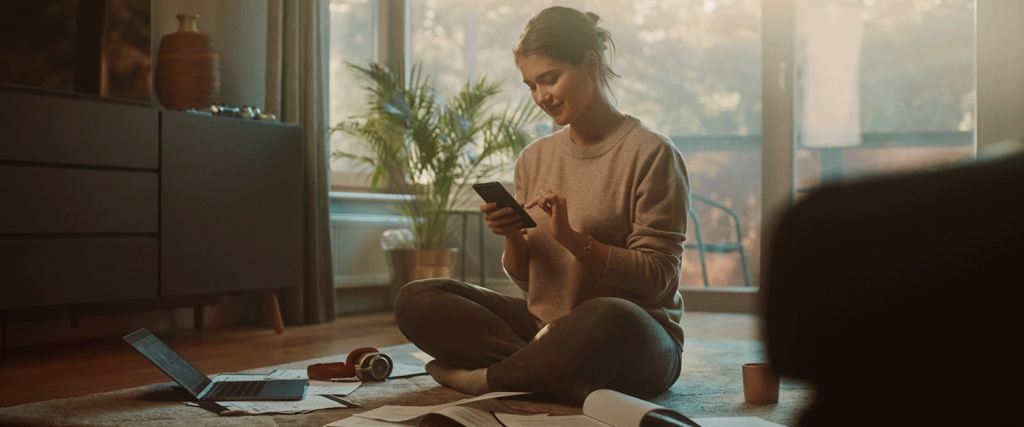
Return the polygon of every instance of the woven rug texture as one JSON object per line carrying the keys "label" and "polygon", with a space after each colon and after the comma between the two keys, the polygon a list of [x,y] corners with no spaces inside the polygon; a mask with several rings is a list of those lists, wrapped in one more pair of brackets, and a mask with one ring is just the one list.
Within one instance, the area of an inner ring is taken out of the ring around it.
{"label": "woven rug texture", "polygon": [[[358,413],[385,405],[425,406],[452,402],[469,396],[439,385],[430,376],[424,376],[391,380],[381,383],[365,383],[346,398],[364,407],[362,408],[325,410],[298,415],[219,416],[203,409],[182,404],[186,397],[170,387],[173,383],[164,383],[74,398],[60,399],[0,408],[0,425],[7,426],[248,426],[321,426]],[[687,339],[684,350],[682,373],[671,389],[651,401],[691,417],[724,417],[755,416],[787,426],[795,426],[801,410],[811,397],[811,390],[802,383],[783,378],[778,403],[761,405],[745,404],[743,394],[741,367],[743,363],[764,361],[763,344],[751,341]],[[558,415],[581,414],[581,407],[535,398],[504,400],[507,405],[520,410]],[[250,370],[244,373],[269,373],[275,369],[303,369],[311,363],[345,361],[345,354]],[[400,363],[419,365],[424,363],[409,354],[419,350],[411,344],[381,349]]]}

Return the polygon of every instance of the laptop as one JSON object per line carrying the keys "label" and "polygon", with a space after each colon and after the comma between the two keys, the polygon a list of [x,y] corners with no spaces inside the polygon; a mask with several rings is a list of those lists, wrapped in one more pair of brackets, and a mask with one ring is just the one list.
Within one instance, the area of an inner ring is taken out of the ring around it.
{"label": "laptop", "polygon": [[123,337],[126,341],[175,381],[197,400],[202,402],[219,401],[272,401],[303,400],[308,380],[213,381],[184,359],[146,329],[144,328]]}

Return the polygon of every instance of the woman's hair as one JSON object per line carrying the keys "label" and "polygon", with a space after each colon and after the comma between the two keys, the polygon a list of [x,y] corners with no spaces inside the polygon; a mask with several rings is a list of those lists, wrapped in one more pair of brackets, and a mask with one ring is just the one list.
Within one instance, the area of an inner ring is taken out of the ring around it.
{"label": "woman's hair", "polygon": [[601,18],[593,12],[584,13],[572,8],[555,6],[544,9],[528,21],[513,50],[516,61],[533,54],[542,54],[551,58],[569,63],[577,67],[583,64],[587,51],[594,51],[598,61],[598,77],[601,84],[610,90],[609,79],[620,76],[611,69],[604,53],[610,43],[613,53],[615,46],[609,31],[597,25]]}

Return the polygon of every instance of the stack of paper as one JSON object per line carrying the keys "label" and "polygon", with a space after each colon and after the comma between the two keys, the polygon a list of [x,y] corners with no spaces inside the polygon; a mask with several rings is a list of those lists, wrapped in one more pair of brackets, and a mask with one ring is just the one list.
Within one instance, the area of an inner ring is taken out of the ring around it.
{"label": "stack of paper", "polygon": [[465,426],[496,427],[503,427],[493,414],[498,413],[513,414],[527,416],[543,416],[547,414],[532,414],[512,409],[496,399],[502,397],[525,394],[520,392],[495,392],[446,404],[422,407],[410,406],[385,406],[369,411],[335,422],[327,425],[333,427],[396,426],[418,426],[426,417],[443,417]]}
{"label": "stack of paper", "polygon": [[218,402],[214,404],[223,407],[223,411],[214,410],[221,415],[271,414],[301,414],[324,409],[345,408],[359,407],[349,402],[332,396],[307,395],[302,401],[272,401],[250,402]]}
{"label": "stack of paper", "polygon": [[[298,401],[225,402],[199,404],[188,402],[190,406],[200,406],[223,415],[260,414],[278,413],[287,414],[298,414],[324,409],[360,407],[339,397],[349,395],[362,385],[355,377],[328,382],[309,380],[304,400]],[[213,379],[217,381],[242,381],[265,380],[308,379],[307,369],[288,369],[286,370],[276,370],[269,374],[227,374],[217,375]],[[426,374],[424,367],[404,364],[395,364],[390,378],[401,378]]]}
{"label": "stack of paper", "polygon": [[665,424],[696,427],[784,427],[755,417],[717,418],[706,418],[690,419],[666,408],[610,390],[598,390],[589,395],[583,406],[583,415],[559,416],[523,412],[510,408],[496,399],[526,393],[506,392],[497,392],[446,404],[422,407],[404,406],[386,406],[349,417],[327,425],[333,427],[417,426],[428,425],[458,425],[469,427],[640,427]]}
{"label": "stack of paper", "polygon": [[[389,378],[391,379],[404,378],[413,376],[426,374],[425,368],[422,366],[394,363],[393,370]],[[307,371],[304,369],[288,369],[286,370],[276,370],[265,377],[268,379],[308,379]],[[352,380],[356,380],[353,376]]]}

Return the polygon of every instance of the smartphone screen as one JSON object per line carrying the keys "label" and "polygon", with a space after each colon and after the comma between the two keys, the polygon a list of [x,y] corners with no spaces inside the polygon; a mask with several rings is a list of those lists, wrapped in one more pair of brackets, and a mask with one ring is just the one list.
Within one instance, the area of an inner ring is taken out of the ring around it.
{"label": "smartphone screen", "polygon": [[473,189],[483,198],[485,202],[494,203],[500,208],[504,208],[509,207],[513,208],[515,213],[519,215],[522,222],[520,229],[525,228],[535,228],[537,225],[526,211],[504,187],[499,182],[489,182],[487,183],[479,183],[473,185]]}

